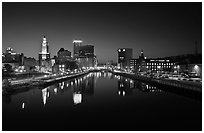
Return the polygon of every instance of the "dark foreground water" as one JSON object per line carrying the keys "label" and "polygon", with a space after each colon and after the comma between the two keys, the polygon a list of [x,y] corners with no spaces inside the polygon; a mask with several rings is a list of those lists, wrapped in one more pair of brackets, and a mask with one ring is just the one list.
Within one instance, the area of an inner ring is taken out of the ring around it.
{"label": "dark foreground water", "polygon": [[143,83],[135,81],[119,76],[112,75],[111,73],[106,73],[99,72],[95,73],[91,73],[85,76],[63,82],[44,88],[30,88],[30,91],[23,92],[8,96],[3,96],[2,113],[2,120],[3,130],[27,130],[31,131],[38,130],[44,130],[48,131],[53,130],[98,130],[142,130],[146,131],[151,130],[202,130],[202,104],[200,100],[198,100],[183,96],[170,92],[165,91],[165,88],[159,88]]}

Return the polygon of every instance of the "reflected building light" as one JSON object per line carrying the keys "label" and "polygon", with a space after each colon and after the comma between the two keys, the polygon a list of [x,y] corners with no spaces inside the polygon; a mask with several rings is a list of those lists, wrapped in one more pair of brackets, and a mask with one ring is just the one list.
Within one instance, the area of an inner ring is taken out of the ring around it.
{"label": "reflected building light", "polygon": [[71,85],[73,85],[73,82],[71,80]]}
{"label": "reflected building light", "polygon": [[125,91],[124,90],[122,94],[123,94],[124,97],[125,95]]}
{"label": "reflected building light", "polygon": [[57,91],[57,88],[54,88],[54,92],[56,95]]}
{"label": "reflected building light", "polygon": [[47,95],[49,98],[49,93],[50,95],[49,91]]}
{"label": "reflected building light", "polygon": [[46,104],[47,96],[47,88],[43,89],[42,90],[42,94],[43,102],[44,106]]}
{"label": "reflected building light", "polygon": [[149,87],[147,84],[146,86],[147,90]]}
{"label": "reflected building light", "polygon": [[82,99],[82,94],[74,92],[73,95],[73,100],[75,105],[81,103]]}
{"label": "reflected building light", "polygon": [[22,109],[26,108],[25,107],[25,103],[22,103]]}
{"label": "reflected building light", "polygon": [[129,80],[126,79],[125,81],[127,82]]}
{"label": "reflected building light", "polygon": [[120,95],[120,93],[122,92],[118,91],[118,95]]}
{"label": "reflected building light", "polygon": [[67,84],[67,88],[69,86],[68,82]]}

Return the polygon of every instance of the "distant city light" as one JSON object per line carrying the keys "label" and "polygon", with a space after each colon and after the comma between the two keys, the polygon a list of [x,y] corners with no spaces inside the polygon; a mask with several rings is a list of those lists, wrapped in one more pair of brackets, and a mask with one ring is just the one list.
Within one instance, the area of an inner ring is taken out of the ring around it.
{"label": "distant city light", "polygon": [[195,69],[197,70],[199,67],[198,65],[195,65],[194,68]]}

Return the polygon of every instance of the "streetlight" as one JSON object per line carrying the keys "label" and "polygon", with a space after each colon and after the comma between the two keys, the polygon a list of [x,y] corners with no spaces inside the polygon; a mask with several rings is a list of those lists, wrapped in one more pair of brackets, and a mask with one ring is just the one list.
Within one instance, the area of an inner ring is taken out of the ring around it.
{"label": "streetlight", "polygon": [[180,67],[181,66],[177,65],[177,71],[179,75],[179,71]]}

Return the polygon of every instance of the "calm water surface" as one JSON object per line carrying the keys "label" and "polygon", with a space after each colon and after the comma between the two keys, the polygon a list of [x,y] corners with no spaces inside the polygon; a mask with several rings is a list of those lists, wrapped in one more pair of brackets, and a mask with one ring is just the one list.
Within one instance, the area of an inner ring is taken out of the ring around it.
{"label": "calm water surface", "polygon": [[151,130],[202,130],[202,105],[201,101],[166,91],[164,88],[160,88],[126,78],[120,76],[116,76],[109,73],[98,72],[96,73],[91,73],[85,76],[55,84],[46,88],[31,88],[27,91],[8,96],[3,96],[2,113],[2,118],[3,130],[27,130],[31,131],[36,130],[44,130],[48,131],[53,130],[131,130],[142,130],[146,131]]}

